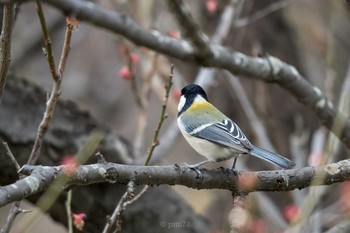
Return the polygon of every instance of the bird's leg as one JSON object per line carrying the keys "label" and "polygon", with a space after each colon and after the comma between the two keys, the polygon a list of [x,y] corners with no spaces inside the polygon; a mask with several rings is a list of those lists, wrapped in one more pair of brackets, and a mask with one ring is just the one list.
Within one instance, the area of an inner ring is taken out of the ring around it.
{"label": "bird's leg", "polygon": [[195,171],[200,179],[201,177],[202,179],[203,175],[202,173],[198,168],[201,166],[211,161],[207,160],[206,160],[192,165],[185,163],[181,164],[184,166]]}
{"label": "bird's leg", "polygon": [[232,167],[233,170],[235,170],[236,160],[237,162],[237,157],[235,157],[234,160]]}
{"label": "bird's leg", "polygon": [[183,165],[191,169],[197,169],[201,166],[211,161],[208,160],[206,160],[192,165],[185,163],[183,163]]}

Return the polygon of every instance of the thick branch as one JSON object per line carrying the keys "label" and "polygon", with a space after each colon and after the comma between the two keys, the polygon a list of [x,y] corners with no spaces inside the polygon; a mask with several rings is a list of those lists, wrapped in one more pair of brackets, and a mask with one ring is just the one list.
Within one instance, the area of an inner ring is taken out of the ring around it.
{"label": "thick branch", "polygon": [[301,189],[313,185],[329,185],[338,182],[342,182],[350,179],[350,160],[344,160],[339,162],[327,165],[323,167],[306,167],[297,169],[253,172],[240,171],[236,172],[229,169],[218,168],[214,170],[200,169],[203,174],[203,179],[198,178],[196,172],[184,166],[175,165],[163,166],[140,166],[124,165],[113,163],[102,163],[80,166],[74,175],[70,176],[66,175],[62,166],[51,167],[47,166],[42,166],[24,165],[21,170],[21,173],[29,176],[10,185],[4,186],[0,189],[0,206],[3,206],[14,201],[22,199],[35,193],[43,191],[49,187],[56,180],[63,181],[64,185],[87,185],[104,182],[127,184],[130,180],[134,180],[136,185],[161,185],[165,184],[172,185],[181,185],[197,189],[225,189],[240,193],[248,193],[258,191],[287,191],[297,189]]}
{"label": "thick branch", "polygon": [[[232,73],[245,75],[265,81],[270,82],[276,82],[296,97],[300,102],[314,111],[321,123],[334,133],[350,148],[350,120],[334,108],[334,106],[319,89],[311,85],[293,66],[289,65],[274,57],[269,56],[265,57],[251,57],[238,52],[231,52],[230,50],[218,45],[211,45],[210,48],[214,55],[213,56],[199,57],[204,54],[197,53],[190,43],[180,40],[176,40],[162,35],[156,31],[149,31],[141,27],[129,18],[116,12],[104,9],[94,3],[78,0],[45,0],[43,1],[61,10],[67,15],[76,16],[79,20],[88,22],[97,26],[111,31],[121,35],[138,45],[147,47],[160,53],[189,62],[196,62],[204,66],[226,69]],[[344,126],[340,133],[333,129],[334,125],[339,126]],[[5,0],[0,0],[2,3],[9,2]]]}

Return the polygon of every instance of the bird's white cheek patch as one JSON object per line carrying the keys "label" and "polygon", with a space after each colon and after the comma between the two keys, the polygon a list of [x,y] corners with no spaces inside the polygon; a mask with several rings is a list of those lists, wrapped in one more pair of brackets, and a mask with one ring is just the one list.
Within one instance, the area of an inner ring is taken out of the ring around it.
{"label": "bird's white cheek patch", "polygon": [[183,96],[181,96],[178,106],[178,112],[180,112],[184,106],[186,102],[186,98]]}

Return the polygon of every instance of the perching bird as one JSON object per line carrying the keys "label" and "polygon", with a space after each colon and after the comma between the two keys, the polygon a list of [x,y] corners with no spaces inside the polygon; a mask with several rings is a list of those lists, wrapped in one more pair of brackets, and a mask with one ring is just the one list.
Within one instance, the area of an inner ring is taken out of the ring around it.
{"label": "perching bird", "polygon": [[189,166],[192,168],[196,168],[210,161],[218,162],[232,158],[236,158],[232,167],[234,168],[237,157],[241,155],[251,155],[269,162],[284,168],[290,168],[296,165],[294,162],[282,156],[258,147],[251,144],[239,127],[210,103],[204,90],[199,85],[191,84],[184,87],[181,92],[181,96],[178,107],[178,118],[177,120],[180,130],[187,141],[197,152],[207,158],[208,160]]}

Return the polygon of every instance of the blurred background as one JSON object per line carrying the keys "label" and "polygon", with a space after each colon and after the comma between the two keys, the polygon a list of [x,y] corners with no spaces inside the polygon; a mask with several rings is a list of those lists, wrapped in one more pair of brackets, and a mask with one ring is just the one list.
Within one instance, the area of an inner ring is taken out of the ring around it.
{"label": "blurred background", "polygon": [[[154,130],[158,122],[164,96],[164,86],[170,74],[170,64],[175,64],[175,73],[167,112],[168,116],[162,128],[159,140],[160,144],[151,160],[151,164],[197,163],[205,159],[191,148],[180,134],[176,125],[177,105],[181,89],[184,85],[198,81],[207,92],[210,101],[240,126],[252,143],[277,152],[295,161],[298,167],[321,164],[331,154],[330,162],[346,158],[346,151],[319,123],[312,112],[299,103],[289,92],[272,83],[265,83],[249,77],[235,77],[222,70],[199,67],[198,65],[163,56],[143,47],[138,47],[120,36],[81,21],[73,33],[71,49],[63,79],[61,99],[73,101],[83,110],[89,112],[99,125],[103,125],[130,143],[131,147],[128,162],[141,164],[153,139]],[[248,0],[238,1],[197,0],[186,1],[194,18],[213,43],[219,43],[234,51],[239,51],[251,56],[272,55],[294,66],[310,83],[323,91],[331,101],[341,109],[348,109],[340,101],[344,88],[344,83],[349,82],[350,32],[350,11],[345,1],[337,0]],[[43,43],[41,27],[35,9],[35,2],[29,2],[20,6],[13,33],[11,71],[22,78],[29,80],[49,92],[52,86],[52,80],[47,61],[42,52]],[[238,213],[244,232],[283,232],[292,221],[301,213],[311,189],[303,189],[290,192],[268,193],[252,193],[246,199],[244,211]],[[96,0],[97,5],[130,17],[147,30],[156,30],[165,35],[186,40],[165,2],[158,0]],[[208,224],[210,232],[228,232],[233,217],[231,192],[220,190],[194,190],[184,187],[175,186],[170,188],[180,195],[195,213],[203,217]],[[324,232],[343,221],[349,212],[347,187],[348,183],[317,188],[323,202],[317,202],[307,217],[306,232]],[[61,51],[65,29],[65,18],[57,9],[44,5],[57,63]],[[240,158],[235,168],[253,170],[270,170],[275,168],[262,161],[248,158]],[[227,23],[223,15],[231,8],[234,12],[228,19],[228,26],[225,34],[219,34],[218,29]],[[231,167],[233,160],[205,166],[208,168]],[[143,108],[138,104],[137,99],[142,99]],[[8,213],[2,208],[3,217]]]}

